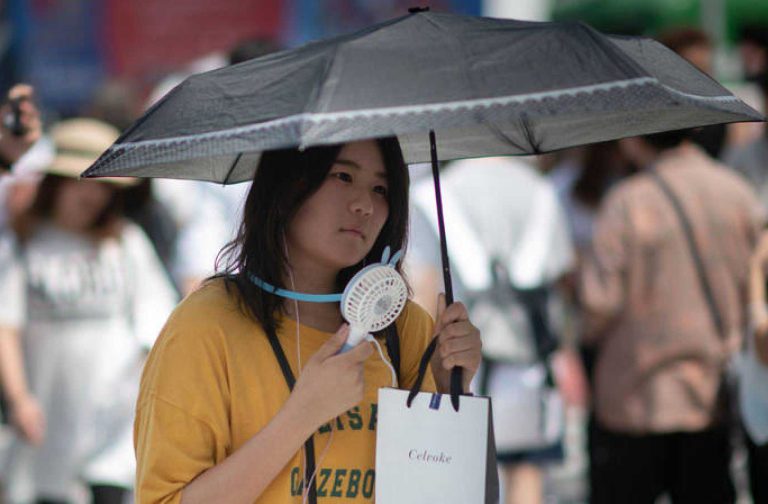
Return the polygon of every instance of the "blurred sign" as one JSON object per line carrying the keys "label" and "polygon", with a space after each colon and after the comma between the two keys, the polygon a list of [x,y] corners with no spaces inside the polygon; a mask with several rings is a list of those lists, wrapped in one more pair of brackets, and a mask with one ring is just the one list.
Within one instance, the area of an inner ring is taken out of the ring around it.
{"label": "blurred sign", "polygon": [[295,45],[326,37],[338,35],[361,29],[370,25],[406,15],[410,7],[428,6],[433,11],[444,11],[472,15],[481,15],[484,0],[432,0],[428,1],[408,0],[294,0],[286,3],[290,13],[290,25],[286,27],[286,36],[284,40],[290,44]]}
{"label": "blurred sign", "polygon": [[73,103],[78,102],[102,80],[104,73],[101,56],[104,45],[99,28],[103,3],[97,0],[68,0],[64,1],[42,0],[8,0],[8,10],[12,31],[13,44],[17,57],[18,74],[36,86],[38,95],[44,103],[57,109],[66,109]]}
{"label": "blurred sign", "polygon": [[107,59],[110,73],[135,77],[156,77],[161,73],[173,70],[205,54],[217,51],[226,52],[245,39],[256,37],[278,38],[281,25],[281,0],[188,0],[172,2],[153,0],[108,0],[104,25],[108,49]]}
{"label": "blurred sign", "polygon": [[[419,2],[412,0],[48,0],[0,0],[0,13],[4,2],[5,14],[12,27],[12,57],[10,63],[0,60],[0,74],[14,74],[34,85],[44,106],[66,115],[77,114],[93,94],[109,77],[125,78],[145,90],[169,73],[181,70],[194,60],[214,52],[226,52],[242,41],[256,37],[271,38],[290,46],[363,28],[371,24],[407,14],[408,8]],[[434,10],[481,15],[483,0],[432,0],[426,3]]]}
{"label": "blurred sign", "polygon": [[245,39],[256,36],[275,37],[281,32],[282,0],[188,0],[180,1],[142,0],[7,0],[7,15],[13,28],[13,40],[17,73],[36,86],[40,98],[46,106],[67,114],[76,113],[107,77],[126,77],[141,84],[149,83],[203,55],[216,51],[226,51]]}

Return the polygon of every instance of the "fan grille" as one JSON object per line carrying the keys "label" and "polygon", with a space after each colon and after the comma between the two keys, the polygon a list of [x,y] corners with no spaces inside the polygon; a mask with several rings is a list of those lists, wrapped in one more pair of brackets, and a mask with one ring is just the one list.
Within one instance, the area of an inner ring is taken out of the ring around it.
{"label": "fan grille", "polygon": [[382,265],[373,267],[357,277],[353,279],[344,298],[343,308],[344,316],[350,324],[364,327],[368,332],[378,331],[388,326],[395,321],[402,311],[407,300],[408,291],[404,281],[398,272],[392,267]]}

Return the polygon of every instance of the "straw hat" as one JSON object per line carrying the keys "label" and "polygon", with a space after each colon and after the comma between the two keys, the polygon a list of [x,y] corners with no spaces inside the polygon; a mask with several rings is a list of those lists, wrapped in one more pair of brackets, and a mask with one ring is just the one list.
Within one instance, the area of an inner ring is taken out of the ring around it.
{"label": "straw hat", "polygon": [[[94,119],[84,118],[77,118],[60,122],[52,128],[50,135],[53,141],[55,149],[55,155],[53,161],[45,171],[52,174],[68,177],[79,178],[81,173],[93,164],[102,153],[110,147],[119,136],[119,131],[110,125]],[[125,186],[135,185],[138,181],[134,178],[112,177],[96,178],[95,180]]]}

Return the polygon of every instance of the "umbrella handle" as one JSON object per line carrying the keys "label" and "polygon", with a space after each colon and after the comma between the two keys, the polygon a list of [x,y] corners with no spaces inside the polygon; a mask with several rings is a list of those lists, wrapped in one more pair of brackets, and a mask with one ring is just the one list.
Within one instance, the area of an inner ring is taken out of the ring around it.
{"label": "umbrella handle", "polygon": [[[431,161],[435,193],[441,254],[442,267],[445,291],[446,305],[450,305],[454,302],[450,266],[447,248],[447,242],[445,230],[439,173],[436,140],[434,130],[429,131]],[[450,388],[451,402],[455,411],[459,411],[459,397],[463,392],[462,386],[463,376],[463,369],[457,366],[452,369],[451,374],[451,383]]]}

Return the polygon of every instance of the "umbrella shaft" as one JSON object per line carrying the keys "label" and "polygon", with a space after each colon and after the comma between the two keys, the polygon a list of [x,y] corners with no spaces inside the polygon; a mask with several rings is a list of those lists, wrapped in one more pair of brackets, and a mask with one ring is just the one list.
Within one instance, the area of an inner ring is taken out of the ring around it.
{"label": "umbrella shaft", "polygon": [[443,275],[446,300],[446,304],[449,305],[454,301],[449,261],[447,247],[447,242],[444,221],[440,182],[437,152],[435,134],[431,129],[429,133],[430,145],[431,163],[434,183],[440,245]]}
{"label": "umbrella shaft", "polygon": [[[430,150],[437,212],[442,264],[446,301],[447,306],[454,302],[450,269],[447,247],[447,242],[445,229],[439,175],[438,159],[437,155],[436,140],[434,131],[430,130],[429,134],[430,142]],[[455,410],[459,411],[459,401],[458,396],[463,393],[462,387],[463,377],[462,367],[453,367],[451,374],[451,402]]]}

